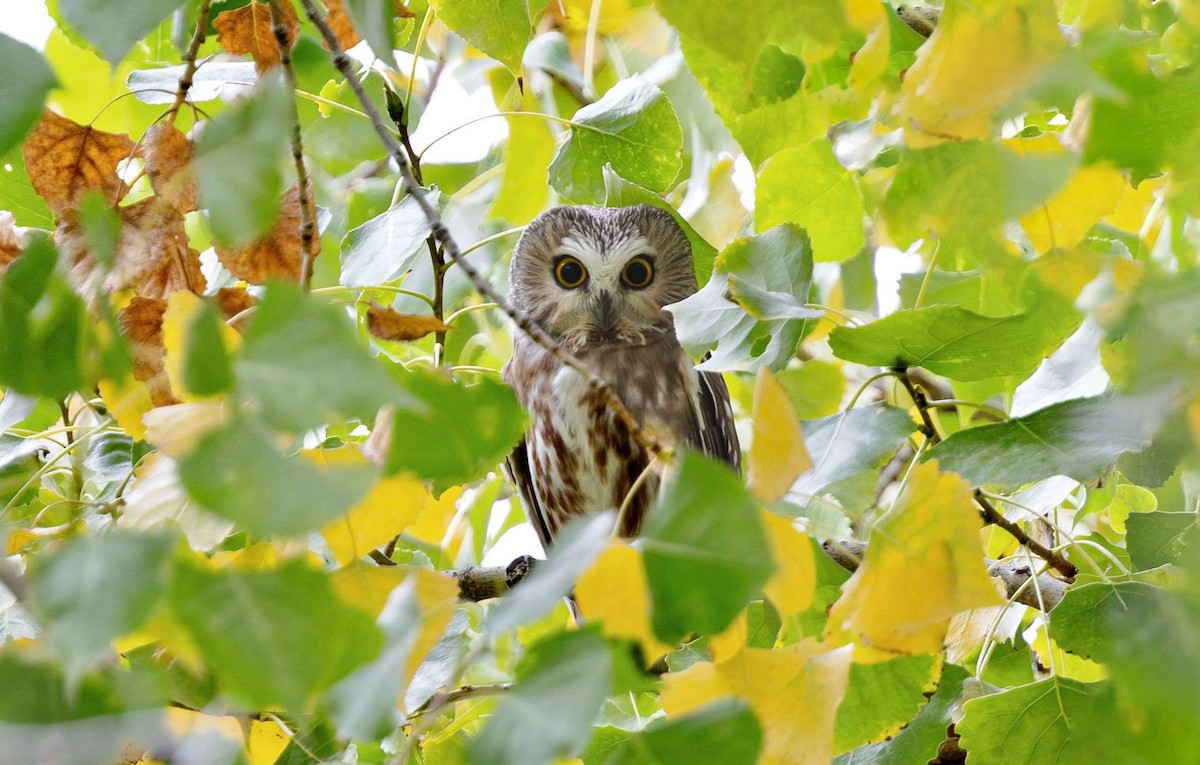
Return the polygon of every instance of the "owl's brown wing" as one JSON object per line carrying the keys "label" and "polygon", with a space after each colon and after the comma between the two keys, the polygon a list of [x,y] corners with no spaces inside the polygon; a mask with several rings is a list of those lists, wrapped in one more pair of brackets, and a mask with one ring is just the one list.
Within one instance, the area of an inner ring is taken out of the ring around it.
{"label": "owl's brown wing", "polygon": [[506,465],[510,478],[518,493],[527,517],[536,532],[544,550],[549,550],[551,536],[544,513],[537,500],[529,460],[526,441],[524,437],[510,453],[506,461]]}
{"label": "owl's brown wing", "polygon": [[723,461],[737,473],[741,474],[741,451],[736,431],[727,387],[720,373],[699,371],[697,375],[698,395],[698,409],[692,419],[692,431],[687,441],[689,445],[699,449],[709,457]]}

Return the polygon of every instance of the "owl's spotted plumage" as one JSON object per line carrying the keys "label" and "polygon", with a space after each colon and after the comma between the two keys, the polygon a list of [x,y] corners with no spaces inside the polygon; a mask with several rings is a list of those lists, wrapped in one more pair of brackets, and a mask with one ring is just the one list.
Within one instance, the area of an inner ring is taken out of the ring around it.
{"label": "owl's spotted plumage", "polygon": [[[696,292],[691,249],[686,236],[668,213],[646,205],[626,208],[558,207],[545,212],[529,225],[516,246],[511,269],[511,301],[607,383],[635,419],[667,443],[695,448],[740,470],[740,452],[725,384],[718,373],[698,372],[676,337],[671,316],[662,308]],[[650,459],[580,374],[562,364],[522,334],[515,340],[513,357],[504,374],[531,417],[531,428],[509,458],[509,469],[544,547],[572,517],[621,507]],[[636,535],[658,485],[652,475],[629,501],[620,533]]]}

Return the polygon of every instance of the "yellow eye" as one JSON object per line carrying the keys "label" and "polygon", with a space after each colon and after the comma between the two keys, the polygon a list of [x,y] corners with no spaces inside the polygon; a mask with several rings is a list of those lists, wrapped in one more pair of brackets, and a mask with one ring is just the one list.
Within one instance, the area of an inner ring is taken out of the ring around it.
{"label": "yellow eye", "polygon": [[652,282],[654,274],[652,262],[645,256],[638,255],[628,261],[624,267],[621,276],[622,282],[627,286],[634,289],[642,289],[648,286]]}
{"label": "yellow eye", "polygon": [[555,267],[555,278],[561,286],[567,289],[575,289],[584,284],[588,276],[587,270],[579,260],[570,256],[562,256],[557,261]]}

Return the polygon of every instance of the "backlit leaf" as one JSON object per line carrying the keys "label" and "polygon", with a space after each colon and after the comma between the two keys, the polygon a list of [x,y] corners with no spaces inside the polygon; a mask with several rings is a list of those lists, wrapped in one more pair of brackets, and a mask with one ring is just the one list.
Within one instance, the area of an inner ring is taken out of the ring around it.
{"label": "backlit leaf", "polygon": [[254,283],[263,283],[275,279],[298,282],[303,267],[312,268],[312,262],[320,252],[320,240],[317,222],[317,211],[310,186],[304,200],[308,210],[308,219],[313,227],[307,262],[305,258],[302,234],[303,216],[298,182],[293,183],[284,194],[274,223],[265,235],[239,247],[228,247],[215,242],[215,249],[222,263],[238,278]]}
{"label": "backlit leaf", "polygon": [[574,596],[585,620],[598,623],[605,636],[639,641],[646,664],[651,664],[672,648],[656,639],[651,624],[651,603],[642,554],[625,542],[613,541],[578,579],[574,589]]}
{"label": "backlit leaf", "polygon": [[[280,63],[280,50],[272,26],[270,6],[266,3],[251,0],[251,2],[239,8],[223,11],[215,16],[212,23],[217,32],[218,42],[230,53],[235,55],[250,54],[254,59],[259,74]],[[286,38],[290,45],[294,45],[300,28],[300,24],[291,0],[284,0],[278,3]]]}
{"label": "backlit leaf", "polygon": [[813,466],[805,445],[803,433],[785,391],[767,368],[760,366],[755,384],[752,440],[750,448],[748,476],[748,487],[763,501],[772,501],[781,498],[800,474]]}
{"label": "backlit leaf", "polygon": [[143,141],[143,156],[147,174],[156,193],[182,214],[198,209],[194,167],[192,163],[193,147],[189,138],[167,121],[153,126],[147,131]]}
{"label": "backlit leaf", "polygon": [[479,50],[502,63],[515,75],[519,76],[522,58],[525,48],[533,36],[533,28],[530,16],[530,8],[525,0],[460,0],[456,2],[445,0],[431,0],[431,4],[438,17],[449,28]]}
{"label": "backlit leaf", "polygon": [[107,133],[90,126],[81,125],[46,109],[41,119],[22,145],[26,168],[33,187],[55,213],[74,207],[83,192],[90,189],[99,190],[110,203],[117,203],[130,189],[118,176],[118,164],[135,156],[135,145],[127,135]]}
{"label": "backlit leaf", "polygon": [[345,516],[327,525],[321,533],[338,563],[342,564],[367,554],[372,550],[385,544],[398,535],[414,520],[423,508],[428,492],[423,483],[407,476],[399,475],[379,479],[363,500],[353,507]]}
{"label": "backlit leaf", "polygon": [[155,28],[169,15],[184,4],[184,0],[81,0],[59,0],[57,5],[63,16],[74,29],[90,41],[111,65],[121,61],[134,45]]}

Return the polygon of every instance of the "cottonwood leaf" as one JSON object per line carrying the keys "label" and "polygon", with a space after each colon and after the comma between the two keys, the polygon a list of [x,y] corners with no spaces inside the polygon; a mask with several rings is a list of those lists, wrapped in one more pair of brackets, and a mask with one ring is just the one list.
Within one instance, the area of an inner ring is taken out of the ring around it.
{"label": "cottonwood leaf", "polygon": [[127,134],[106,133],[90,126],[80,125],[49,110],[44,110],[41,119],[22,145],[22,153],[29,178],[35,191],[55,213],[60,214],[76,206],[82,193],[92,188],[101,192],[109,203],[114,205],[128,193],[129,188],[118,175],[118,165],[136,155],[136,146]]}
{"label": "cottonwood leaf", "polygon": [[682,672],[671,672],[665,676],[661,701],[669,719],[677,715],[694,711],[716,698],[734,696],[745,700],[754,712],[762,729],[764,741],[761,761],[769,763],[791,763],[795,765],[826,765],[832,759],[836,710],[846,691],[852,653],[850,645],[833,649],[810,638],[794,645],[773,650],[746,648],[722,663],[698,662]]}
{"label": "cottonwood leaf", "polygon": [[179,402],[173,394],[165,368],[162,323],[167,301],[160,298],[144,298],[135,296],[125,308],[118,312],[119,327],[130,348],[133,361],[133,375],[135,379],[144,383],[155,406],[165,406]]}
{"label": "cottonwood leaf", "polygon": [[936,305],[899,311],[860,327],[839,326],[830,334],[830,345],[835,355],[845,360],[874,366],[895,367],[921,366],[935,373],[962,381],[973,381],[1005,376],[1023,376],[1029,373],[1078,326],[1079,318],[1072,308],[1047,300],[1036,310],[1000,317],[985,316],[956,306]]}
{"label": "cottonwood leaf", "polygon": [[208,211],[208,221],[216,242],[230,248],[239,248],[260,237],[268,231],[278,215],[278,198],[283,189],[281,166],[287,141],[287,131],[282,127],[288,123],[292,93],[278,74],[261,77],[252,93],[207,122],[196,148],[195,162],[200,205]]}
{"label": "cottonwood leaf", "polygon": [[599,624],[604,636],[637,641],[641,648],[644,661],[648,667],[673,648],[655,637],[651,622],[651,600],[641,552],[623,541],[613,540],[578,579],[574,588],[574,597],[583,616],[590,623]]}
{"label": "cottonwood leaf", "polygon": [[474,47],[505,65],[516,76],[520,76],[522,56],[534,33],[529,6],[526,0],[431,0],[431,4],[440,20],[451,30],[463,38]]}
{"label": "cottonwood leaf", "polygon": [[781,498],[793,484],[800,474],[812,467],[812,462],[806,447],[803,433],[786,392],[766,367],[760,367],[756,378],[752,419],[752,438],[749,455],[748,486],[760,500],[769,502]]}
{"label": "cottonwood leaf", "polygon": [[762,231],[782,223],[790,222],[804,228],[811,238],[814,260],[818,262],[837,262],[852,257],[862,249],[865,239],[863,199],[854,173],[845,169],[837,160],[827,139],[819,138],[797,147],[785,149],[772,156],[759,170],[756,188],[756,229]]}
{"label": "cottonwood leaf", "polygon": [[117,526],[143,533],[175,528],[182,533],[191,547],[198,552],[209,552],[218,546],[233,530],[234,524],[230,521],[202,510],[190,499],[179,480],[176,462],[163,454],[150,453],[134,468],[134,479],[124,499],[123,514],[117,519]]}
{"label": "cottonwood leaf", "polygon": [[171,587],[170,600],[173,613],[189,633],[208,665],[220,676],[227,691],[256,708],[279,706],[297,713],[305,711],[315,695],[377,655],[383,643],[381,632],[366,614],[344,603],[335,594],[327,577],[301,560],[294,560],[271,570],[209,570],[191,562],[178,565]]}
{"label": "cottonwood leaf", "polygon": [[921,710],[928,700],[927,695],[938,687],[943,673],[943,660],[940,654],[891,657],[858,645],[855,649],[855,660],[851,667],[846,696],[838,707],[835,742],[835,751],[843,752],[867,743],[877,742],[897,735]]}
{"label": "cottonwood leaf", "polygon": [[1178,562],[1186,543],[1186,534],[1197,526],[1200,521],[1194,512],[1157,512],[1131,516],[1127,522],[1126,544],[1130,560],[1135,570],[1148,570],[1165,564]]}
{"label": "cottonwood leaf", "polygon": [[379,479],[364,499],[352,508],[347,514],[324,527],[321,533],[338,563],[343,564],[367,554],[398,536],[421,513],[428,492],[423,483],[409,476],[399,475]]}
{"label": "cottonwood leaf", "polygon": [[[295,181],[283,196],[275,222],[264,236],[239,247],[226,246],[219,242],[213,244],[220,261],[238,278],[251,283],[261,284],[273,279],[298,282],[304,262],[304,251],[301,232],[302,218],[299,184]],[[309,268],[320,252],[320,238],[317,226],[317,212],[310,182],[305,198],[308,209],[308,219],[313,226],[308,261]]]}
{"label": "cottonwood leaf", "polygon": [[57,83],[53,72],[42,55],[33,49],[5,35],[0,35],[0,71],[14,73],[0,81],[0,112],[6,116],[0,126],[0,155],[5,154],[23,138],[42,113],[43,104],[48,93]]}
{"label": "cottonwood leaf", "polygon": [[612,659],[608,646],[595,631],[585,629],[556,635],[533,646],[518,669],[519,682],[499,703],[479,734],[467,743],[467,762],[476,765],[539,765],[578,755],[586,745],[590,730],[612,685]]}
{"label": "cottonwood leaf", "polygon": [[[842,588],[843,594],[831,609],[825,637],[838,644],[853,642],[900,654],[941,652],[951,616],[966,609],[998,605],[1001,601],[982,564],[983,552],[979,537],[981,521],[972,500],[972,490],[966,481],[952,474],[939,472],[937,463],[927,462],[912,469],[892,508],[873,525],[864,562]],[[919,588],[912,587],[912,581],[922,582]]]}
{"label": "cottonwood leaf", "polygon": [[[254,62],[208,60],[194,72],[192,85],[187,94],[188,102],[199,103],[220,98],[228,87],[235,93],[253,85],[258,80]],[[178,83],[185,71],[184,65],[141,70],[132,70],[125,79],[126,88],[142,103],[163,105],[173,104]]]}
{"label": "cottonwood leaf", "polygon": [[99,291],[111,293],[128,288],[141,297],[164,299],[178,290],[201,294],[207,285],[200,267],[199,253],[190,247],[182,215],[178,210],[157,197],[149,197],[118,209],[119,234],[113,259],[106,259],[87,232],[84,217],[72,210],[66,211],[60,219],[55,236],[63,256],[69,264],[73,279],[81,293],[90,294]]}
{"label": "cottonwood leaf", "polygon": [[114,67],[122,60],[135,44],[152,31],[169,15],[185,4],[186,0],[59,0],[57,7],[67,22],[80,34],[93,44],[105,59]]}
{"label": "cottonwood leaf", "polygon": [[148,411],[143,417],[145,428],[144,439],[153,445],[157,451],[173,460],[180,459],[191,453],[203,436],[228,421],[232,415],[222,400],[173,404]]}
{"label": "cottonwood leaf", "polygon": [[1084,483],[1093,482],[1123,454],[1148,449],[1164,418],[1173,396],[1172,390],[1160,390],[1137,396],[1103,396],[1072,400],[1050,406],[1023,417],[959,431],[927,452],[925,458],[938,460],[944,469],[957,472],[973,484],[990,484],[1013,488],[1056,475],[1065,475]]}
{"label": "cottonwood leaf", "polygon": [[1162,593],[1159,588],[1142,582],[1128,581],[1111,583],[1091,582],[1070,587],[1054,611],[1054,641],[1064,650],[1081,657],[1098,661],[1109,661],[1113,655],[1115,638],[1110,628],[1117,622],[1145,612],[1158,604],[1157,593]]}
{"label": "cottonwood leaf", "polygon": [[[253,57],[257,71],[261,74],[273,66],[280,64],[281,59],[279,46],[272,29],[271,11],[268,4],[253,0],[248,4],[236,9],[224,11],[216,15],[212,23],[217,32],[217,41],[230,53],[236,55],[249,54]],[[300,29],[300,23],[291,0],[277,0],[289,47],[294,46]]]}
{"label": "cottonwood leaf", "polygon": [[1036,252],[1044,253],[1054,248],[1068,249],[1080,243],[1096,224],[1115,207],[1128,185],[1122,173],[1107,162],[1080,168],[1069,179],[1064,186],[1038,208],[1023,216],[1020,221]]}
{"label": "cottonwood leaf", "polygon": [[436,316],[405,314],[380,305],[372,301],[367,311],[367,328],[372,335],[382,340],[391,341],[413,341],[436,332],[445,332],[453,329]]}
{"label": "cottonwood leaf", "polygon": [[550,191],[547,182],[547,172],[555,150],[555,139],[546,120],[523,117],[508,117],[509,136],[505,144],[505,158],[501,183],[490,211],[490,216],[505,220],[515,225],[527,224],[547,207]]}
{"label": "cottonwood leaf", "polygon": [[655,192],[665,192],[675,180],[681,168],[682,134],[676,114],[663,92],[640,76],[635,75],[616,84],[599,100],[578,110],[572,118],[572,125],[549,167],[550,183],[563,197],[578,203],[600,203],[606,198],[606,190],[603,169],[607,164],[621,177]]}
{"label": "cottonwood leaf", "polygon": [[752,765],[757,762],[762,742],[762,732],[758,721],[745,701],[726,699],[716,701],[687,714],[665,720],[656,721],[632,736],[606,761],[606,765],[656,765],[667,762],[686,762],[692,765]]}
{"label": "cottonwood leaf", "polygon": [[147,175],[157,195],[181,213],[187,213],[197,209],[197,194],[195,184],[195,172],[192,162],[193,149],[191,141],[170,122],[162,122],[151,127],[144,136],[142,153]]}
{"label": "cottonwood leaf", "polygon": [[812,470],[803,473],[788,493],[806,503],[825,488],[839,481],[864,471],[877,467],[882,460],[894,453],[916,428],[916,424],[906,411],[881,403],[852,409],[820,419],[805,422],[803,426],[808,450],[814,463]]}
{"label": "cottonwood leaf", "polygon": [[348,50],[356,45],[365,37],[372,51],[377,58],[395,68],[392,33],[394,18],[409,19],[417,16],[405,6],[403,0],[324,0],[328,13],[326,19],[335,35],[342,50]]}
{"label": "cottonwood leaf", "polygon": [[[349,231],[341,242],[341,260],[340,283],[347,286],[368,286],[392,281],[412,267],[418,254],[422,251],[433,228],[415,198],[410,195],[405,197],[393,207]],[[440,194],[436,189],[425,193],[425,200],[435,207]]]}
{"label": "cottonwood leaf", "polygon": [[[802,304],[808,300],[812,275],[812,255],[810,242],[804,231],[789,223],[752,237],[735,240],[722,250],[714,264],[713,277],[695,294],[666,308],[675,316],[678,338],[693,354],[702,355],[711,349],[712,353],[698,368],[712,371],[755,370],[762,365],[778,371],[793,358],[797,346],[812,324],[811,319],[759,319],[731,297],[730,276],[736,276],[744,293],[747,287],[778,293],[782,288],[790,298]],[[761,301],[751,301],[750,306],[759,306]]]}
{"label": "cottonwood leaf", "polygon": [[676,642],[692,631],[712,635],[723,631],[776,570],[756,504],[729,468],[686,450],[660,491],[658,502],[650,513],[641,532],[644,565],[653,603],[653,624],[655,635],[664,642]]}
{"label": "cottonwood leaf", "polygon": [[163,319],[163,344],[166,355],[164,361],[172,389],[184,402],[218,398],[231,389],[234,383],[230,361],[231,354],[240,344],[241,338],[237,331],[225,324],[214,305],[191,293],[180,291],[169,296]]}
{"label": "cottonwood leaf", "polygon": [[764,511],[761,515],[767,533],[776,570],[763,588],[764,595],[769,599],[783,620],[808,609],[814,601],[817,582],[816,567],[812,543],[808,536],[797,529],[789,519]]}

